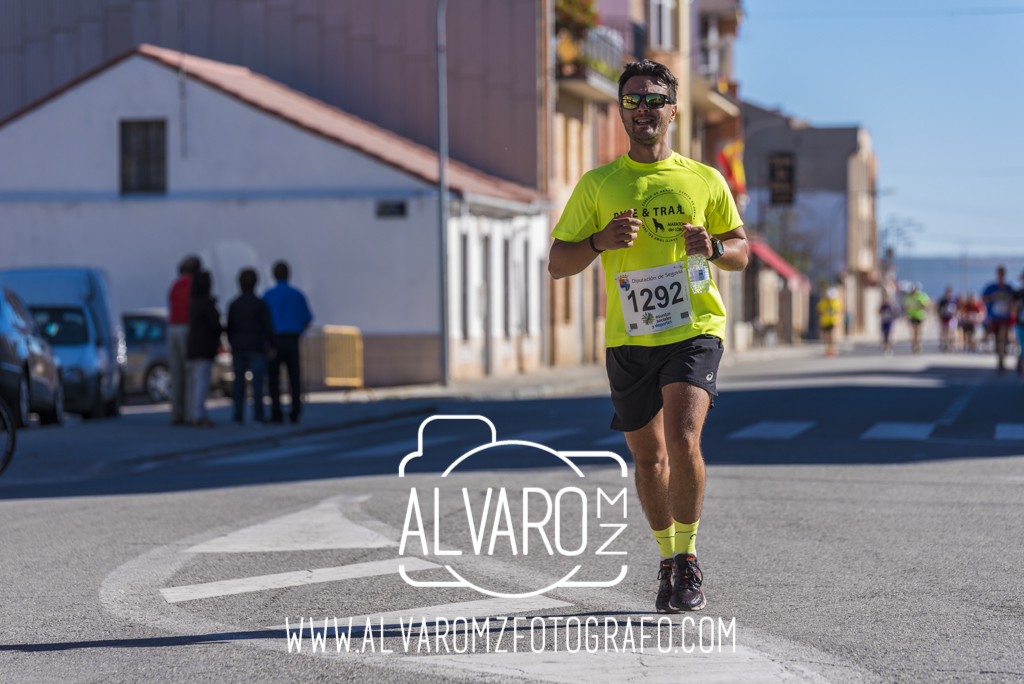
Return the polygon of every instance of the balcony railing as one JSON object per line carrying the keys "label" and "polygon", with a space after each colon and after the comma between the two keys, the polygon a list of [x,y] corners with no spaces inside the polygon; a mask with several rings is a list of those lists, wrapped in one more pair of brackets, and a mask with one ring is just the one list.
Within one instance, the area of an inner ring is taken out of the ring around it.
{"label": "balcony railing", "polygon": [[625,41],[617,30],[604,26],[597,26],[589,31],[583,41],[575,41],[566,33],[560,34],[557,53],[558,57],[559,74],[566,77],[578,75],[588,69],[601,74],[613,82],[617,80],[623,63],[624,45]]}

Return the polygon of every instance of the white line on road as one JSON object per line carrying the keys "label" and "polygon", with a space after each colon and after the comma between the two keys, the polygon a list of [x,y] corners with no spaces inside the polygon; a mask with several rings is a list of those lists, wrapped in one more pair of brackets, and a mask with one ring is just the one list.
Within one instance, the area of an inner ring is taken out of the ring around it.
{"label": "white line on road", "polygon": [[998,423],[995,429],[995,439],[1000,440],[1024,440],[1024,424],[1018,423]]}
{"label": "white line on road", "polygon": [[375,532],[344,517],[334,503],[324,502],[310,509],[287,515],[209,540],[188,549],[191,553],[233,553],[363,548],[375,548],[398,545],[397,543]]}
{"label": "white line on road", "polygon": [[726,439],[776,439],[785,440],[792,439],[816,426],[816,421],[761,421],[730,434]]}
{"label": "white line on road", "polygon": [[925,440],[929,438],[937,423],[901,422],[878,422],[859,437],[863,440]]}
{"label": "white line on road", "polygon": [[397,574],[399,565],[404,565],[406,571],[412,571],[438,568],[442,566],[414,557],[407,557],[360,563],[335,567],[289,572],[166,588],[160,590],[166,601],[172,603],[259,591],[389,574]]}
{"label": "white line on road", "polygon": [[[438,618],[451,620],[457,617],[467,618],[489,616],[502,616],[530,611],[537,611],[558,608],[571,607],[573,604],[541,595],[527,598],[498,598],[411,608],[387,612],[352,617],[353,626],[365,627],[366,618],[371,618],[374,627],[378,627],[382,618],[385,622],[385,626],[390,626],[390,621],[397,627],[399,618],[406,622],[410,617],[418,623],[424,618],[432,625]],[[286,630],[284,624],[267,628],[278,630]],[[342,619],[338,616],[339,629],[342,624]],[[349,617],[345,616],[345,624],[347,628]],[[288,629],[294,629],[296,625],[290,624]]]}

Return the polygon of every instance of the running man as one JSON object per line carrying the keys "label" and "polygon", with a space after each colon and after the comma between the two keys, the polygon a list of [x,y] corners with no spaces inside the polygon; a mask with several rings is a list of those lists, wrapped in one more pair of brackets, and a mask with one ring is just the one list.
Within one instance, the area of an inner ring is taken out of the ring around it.
{"label": "running man", "polygon": [[1006,272],[1004,266],[999,266],[996,273],[997,279],[995,283],[991,283],[984,289],[982,299],[987,308],[989,332],[995,339],[995,351],[998,361],[997,368],[1000,373],[1004,371],[1004,359],[1007,349],[1014,290],[1005,280]]}
{"label": "running man", "polygon": [[921,353],[922,349],[921,340],[921,330],[922,324],[927,316],[927,312],[931,301],[927,294],[920,290],[916,282],[904,300],[904,309],[911,327],[913,353]]}
{"label": "running man", "polygon": [[883,336],[882,349],[886,356],[892,356],[891,329],[893,323],[897,317],[897,313],[889,294],[885,293],[879,311],[881,330]]}
{"label": "running man", "polygon": [[637,492],[661,553],[657,612],[701,610],[706,604],[695,546],[705,484],[705,467],[699,443],[706,414],[713,405],[726,318],[725,306],[713,281],[702,294],[693,294],[687,276],[687,255],[703,256],[723,270],[740,271],[747,265],[748,247],[742,222],[727,184],[718,171],[672,152],[666,135],[677,112],[676,97],[677,81],[666,66],[646,60],[627,64],[619,80],[620,117],[630,140],[629,154],[582,176],[553,231],[548,270],[556,280],[580,273],[600,254],[605,275],[608,304],[606,324],[606,361],[615,413],[610,427],[624,433],[634,460]]}
{"label": "running man", "polygon": [[[1015,329],[1018,346],[1018,356],[1016,370],[1019,377],[1024,381],[1024,287],[1014,292],[1014,300],[1016,308],[1016,322]],[[1022,272],[1020,278],[1023,286],[1024,284],[1024,272]]]}
{"label": "running man", "polygon": [[977,353],[977,347],[976,328],[983,323],[985,316],[985,307],[975,293],[970,292],[964,304],[962,317],[964,321],[963,332],[964,330],[964,350],[971,353]]}
{"label": "running man", "polygon": [[835,327],[842,319],[842,313],[843,307],[838,295],[838,289],[830,286],[826,292],[826,296],[818,302],[819,325],[826,343],[826,352],[829,357],[836,356],[836,349],[834,343]]}
{"label": "running man", "polygon": [[957,302],[952,287],[947,287],[942,298],[937,304],[937,311],[940,323],[940,349],[944,352],[953,352],[955,343],[955,333],[958,324],[957,315]]}

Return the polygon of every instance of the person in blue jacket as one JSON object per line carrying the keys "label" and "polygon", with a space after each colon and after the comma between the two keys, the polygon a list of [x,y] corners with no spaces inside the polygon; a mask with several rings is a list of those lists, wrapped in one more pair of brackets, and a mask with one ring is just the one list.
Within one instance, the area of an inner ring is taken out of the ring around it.
{"label": "person in blue jacket", "polygon": [[290,270],[287,262],[279,261],[272,268],[277,285],[264,293],[263,298],[270,310],[276,341],[276,356],[269,361],[269,390],[272,403],[270,421],[280,423],[284,420],[280,399],[280,366],[284,363],[288,373],[291,399],[290,422],[298,423],[302,409],[301,394],[300,337],[313,319],[305,297],[299,290],[289,285]]}

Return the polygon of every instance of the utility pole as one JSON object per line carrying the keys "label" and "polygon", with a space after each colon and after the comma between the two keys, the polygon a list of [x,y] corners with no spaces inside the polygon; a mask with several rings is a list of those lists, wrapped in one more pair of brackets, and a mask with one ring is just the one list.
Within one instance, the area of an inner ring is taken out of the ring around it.
{"label": "utility pole", "polygon": [[447,180],[446,176],[448,156],[447,72],[446,65],[446,16],[447,0],[438,0],[436,33],[437,49],[438,146],[438,184],[440,251],[440,285],[441,383],[446,387],[449,383],[449,337],[448,333],[447,232],[449,214]]}

